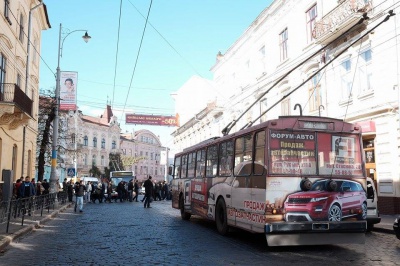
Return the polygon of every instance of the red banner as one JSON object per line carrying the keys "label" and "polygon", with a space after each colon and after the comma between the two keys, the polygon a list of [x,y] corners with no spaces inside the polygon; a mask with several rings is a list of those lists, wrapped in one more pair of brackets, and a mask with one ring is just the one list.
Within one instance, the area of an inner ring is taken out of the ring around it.
{"label": "red banner", "polygon": [[148,125],[169,126],[175,126],[179,127],[179,115],[173,116],[161,116],[153,115],[133,114],[126,114],[126,119],[125,123],[128,124],[137,124]]}

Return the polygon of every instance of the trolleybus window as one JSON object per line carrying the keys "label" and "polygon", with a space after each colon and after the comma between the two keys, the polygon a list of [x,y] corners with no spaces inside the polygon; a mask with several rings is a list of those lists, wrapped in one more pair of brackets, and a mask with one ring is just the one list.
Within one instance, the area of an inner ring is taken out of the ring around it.
{"label": "trolleybus window", "polygon": [[254,174],[257,175],[262,175],[264,174],[265,166],[264,158],[265,152],[265,131],[261,131],[263,132],[258,132],[256,135],[256,140],[255,155]]}
{"label": "trolleybus window", "polygon": [[206,173],[206,177],[213,177],[217,175],[218,157],[218,150],[217,145],[213,145],[213,146],[208,147],[207,152],[207,156]]}
{"label": "trolleybus window", "polygon": [[196,167],[196,178],[202,178],[204,177],[205,165],[205,154],[206,154],[204,149],[202,150],[197,151],[197,155],[196,160],[197,160]]}
{"label": "trolleybus window", "polygon": [[253,139],[251,134],[249,134],[242,137],[236,139],[235,150],[235,170],[234,174],[236,175],[243,176],[247,176],[251,174],[251,170],[252,166],[251,162],[252,160],[252,143]]}
{"label": "trolleybus window", "polygon": [[181,164],[182,168],[181,171],[180,175],[181,173],[181,178],[186,178],[187,176],[187,155],[183,155],[182,158],[182,166]]}
{"label": "trolleybus window", "polygon": [[174,178],[181,178],[180,173],[181,157],[177,157],[175,158],[174,167]]}
{"label": "trolleybus window", "polygon": [[219,162],[219,176],[229,176],[232,174],[232,170],[233,150],[233,141],[229,141],[225,142],[220,145]]}
{"label": "trolleybus window", "polygon": [[188,155],[188,178],[192,178],[195,177],[195,163],[196,153],[194,152],[189,154]]}

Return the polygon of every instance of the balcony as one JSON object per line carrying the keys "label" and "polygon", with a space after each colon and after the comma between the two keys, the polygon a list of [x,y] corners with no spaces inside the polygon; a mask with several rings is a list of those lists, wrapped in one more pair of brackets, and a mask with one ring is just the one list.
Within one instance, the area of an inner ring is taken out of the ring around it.
{"label": "balcony", "polygon": [[325,45],[332,41],[353,26],[358,23],[358,22],[365,12],[366,13],[372,10],[372,0],[346,0],[341,2],[338,6],[326,15],[319,21],[315,23],[314,29],[312,34],[317,44]]}
{"label": "balcony", "polygon": [[9,129],[15,129],[22,125],[26,125],[31,118],[32,120],[32,111],[33,101],[20,89],[18,85],[9,83],[0,83],[0,126],[8,125]]}

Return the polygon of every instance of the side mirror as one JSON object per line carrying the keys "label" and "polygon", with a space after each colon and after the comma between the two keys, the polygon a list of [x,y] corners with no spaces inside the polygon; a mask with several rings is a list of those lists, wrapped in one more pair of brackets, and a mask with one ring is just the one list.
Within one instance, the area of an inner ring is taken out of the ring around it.
{"label": "side mirror", "polygon": [[169,166],[168,169],[168,174],[171,175],[172,175],[173,171],[173,167],[171,166]]}

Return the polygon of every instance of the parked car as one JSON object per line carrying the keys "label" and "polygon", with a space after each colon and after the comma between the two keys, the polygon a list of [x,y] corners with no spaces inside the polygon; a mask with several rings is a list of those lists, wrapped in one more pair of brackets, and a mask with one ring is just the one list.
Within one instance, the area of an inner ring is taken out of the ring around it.
{"label": "parked car", "polygon": [[286,221],[340,221],[343,219],[351,217],[355,217],[360,220],[365,220],[367,216],[367,199],[365,191],[359,182],[351,181],[352,180],[328,179],[314,181],[310,190],[298,192],[288,195],[284,205],[286,213],[285,216]]}
{"label": "parked car", "polygon": [[399,225],[400,221],[400,215],[399,217],[395,219],[393,226],[394,231],[395,231],[396,236],[400,241],[400,229]]}
{"label": "parked car", "polygon": [[375,225],[373,224],[377,224],[381,222],[381,218],[379,214],[378,205],[378,199],[376,189],[373,181],[371,178],[367,177],[367,231],[371,231]]}

